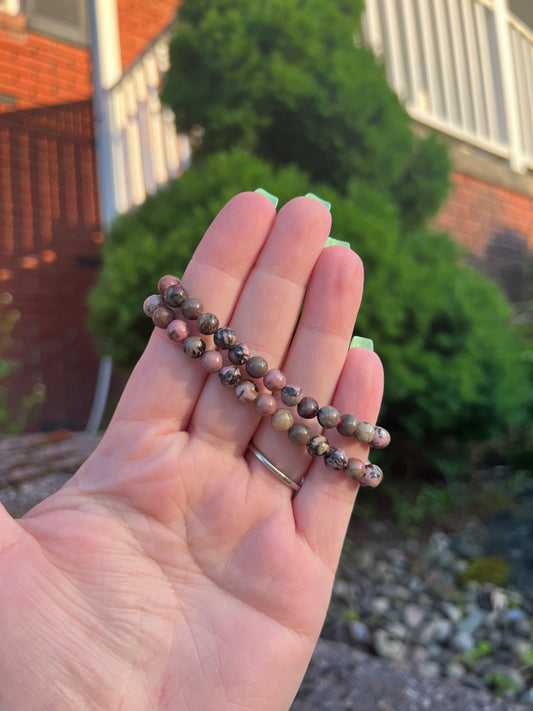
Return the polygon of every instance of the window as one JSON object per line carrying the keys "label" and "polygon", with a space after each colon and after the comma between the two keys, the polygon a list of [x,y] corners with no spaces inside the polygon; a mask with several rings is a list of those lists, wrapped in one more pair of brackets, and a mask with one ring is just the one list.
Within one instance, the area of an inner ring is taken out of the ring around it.
{"label": "window", "polygon": [[89,32],[87,0],[26,0],[27,5],[28,29],[36,32],[55,37],[68,42],[85,46],[89,46]]}

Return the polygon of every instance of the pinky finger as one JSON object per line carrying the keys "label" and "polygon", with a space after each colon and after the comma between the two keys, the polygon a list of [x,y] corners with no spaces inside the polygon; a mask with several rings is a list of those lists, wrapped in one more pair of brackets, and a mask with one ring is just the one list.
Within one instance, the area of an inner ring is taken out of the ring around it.
{"label": "pinky finger", "polygon": [[[316,458],[307,474],[302,489],[294,500],[293,507],[297,530],[311,548],[332,570],[336,568],[358,490],[358,484],[348,478],[343,471],[336,471],[326,467],[322,458]],[[332,404],[342,413],[352,412],[361,420],[375,423],[379,412],[383,390],[383,371],[380,359],[374,352],[363,348],[356,348],[349,351],[340,377]],[[343,437],[334,430],[329,430],[327,435],[331,445],[342,447],[350,457],[357,457],[367,462],[369,445],[360,444],[356,439]]]}

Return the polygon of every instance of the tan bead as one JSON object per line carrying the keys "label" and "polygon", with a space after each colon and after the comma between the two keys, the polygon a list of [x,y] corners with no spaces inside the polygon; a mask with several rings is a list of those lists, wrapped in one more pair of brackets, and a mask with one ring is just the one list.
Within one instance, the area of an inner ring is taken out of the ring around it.
{"label": "tan bead", "polygon": [[174,312],[167,306],[159,306],[154,312],[152,318],[155,325],[160,328],[166,329],[171,322],[175,319]]}
{"label": "tan bead", "polygon": [[254,406],[257,413],[258,414],[263,417],[270,416],[276,411],[277,407],[277,403],[275,397],[268,393],[262,393],[258,395],[254,402]]}
{"label": "tan bead", "polygon": [[288,409],[284,408],[278,408],[274,413],[271,418],[271,422],[274,429],[278,431],[285,431],[289,430],[292,426],[294,421],[292,413]]}
{"label": "tan bead", "polygon": [[370,423],[362,421],[358,423],[357,429],[355,433],[355,437],[359,442],[367,444],[371,442],[374,438],[375,430],[374,426]]}
{"label": "tan bead", "polygon": [[289,439],[292,443],[300,446],[304,446],[308,444],[311,438],[311,429],[301,422],[296,422],[291,427],[288,432]]}
{"label": "tan bead", "polygon": [[347,464],[345,471],[346,475],[351,479],[355,481],[360,481],[363,477],[365,473],[365,463],[361,460],[357,458],[349,458]]}

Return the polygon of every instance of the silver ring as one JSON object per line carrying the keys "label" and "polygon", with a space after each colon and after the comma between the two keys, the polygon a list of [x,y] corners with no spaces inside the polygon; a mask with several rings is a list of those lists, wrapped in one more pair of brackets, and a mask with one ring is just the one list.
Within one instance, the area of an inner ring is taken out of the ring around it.
{"label": "silver ring", "polygon": [[291,479],[282,472],[265,457],[251,442],[248,447],[251,452],[257,457],[262,464],[274,474],[277,478],[296,492],[300,491],[304,478],[301,479],[300,483],[297,483]]}

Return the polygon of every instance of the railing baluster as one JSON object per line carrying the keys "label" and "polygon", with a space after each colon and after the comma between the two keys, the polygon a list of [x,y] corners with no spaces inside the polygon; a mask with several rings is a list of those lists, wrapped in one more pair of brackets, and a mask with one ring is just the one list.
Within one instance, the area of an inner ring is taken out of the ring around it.
{"label": "railing baluster", "polygon": [[412,97],[410,104],[412,109],[426,108],[427,100],[423,101],[424,95],[424,88],[421,71],[421,62],[416,24],[413,5],[413,0],[401,0],[401,4],[403,11],[403,15],[405,22],[405,30],[407,46],[407,56],[411,81]]}
{"label": "railing baluster", "polygon": [[454,86],[456,77],[452,60],[448,30],[448,24],[444,4],[444,0],[434,0],[435,8],[436,28],[438,45],[440,52],[441,75],[443,81],[446,110],[445,114],[449,120],[457,125],[460,123],[460,115],[454,90]]}
{"label": "railing baluster", "polygon": [[428,79],[428,86],[431,106],[430,113],[437,117],[442,117],[444,114],[444,98],[442,94],[441,85],[438,72],[433,30],[431,19],[429,3],[432,0],[420,0],[419,4],[422,35],[422,40],[427,69]]}
{"label": "railing baluster", "polygon": [[384,0],[386,12],[386,34],[389,43],[390,63],[390,68],[393,87],[401,100],[405,100],[407,93],[405,74],[399,28],[399,21],[396,4],[395,0]]}
{"label": "railing baluster", "polygon": [[378,3],[378,0],[366,0],[365,5],[366,10],[365,14],[366,20],[366,26],[368,34],[368,41],[376,56],[383,58],[383,40],[381,26]]}
{"label": "railing baluster", "polygon": [[137,96],[135,90],[135,82],[131,76],[127,76],[124,82],[128,119],[127,129],[129,162],[129,169],[131,174],[132,192],[132,204],[137,205],[142,204],[146,198],[141,149],[141,142],[139,122]]}
{"label": "railing baluster", "polygon": [[473,130],[474,124],[472,105],[472,98],[469,90],[468,81],[468,73],[465,55],[465,46],[460,19],[458,4],[458,0],[449,0],[449,11],[451,35],[451,41],[456,70],[456,76],[458,84],[458,92],[460,104],[460,114],[462,118],[462,126],[467,130]]}
{"label": "railing baluster", "polygon": [[485,102],[485,114],[487,118],[488,133],[489,139],[500,142],[500,135],[498,123],[498,113],[495,96],[494,79],[491,60],[488,36],[488,31],[486,19],[486,11],[484,6],[476,2],[475,5],[475,16],[481,64],[482,84],[484,92]]}
{"label": "railing baluster", "polygon": [[473,129],[474,133],[481,137],[488,137],[489,131],[486,114],[484,110],[484,102],[482,92],[482,82],[477,51],[478,43],[472,12],[472,0],[461,0],[462,16],[465,33],[466,49],[468,60],[468,65],[470,80],[470,84],[469,88],[472,96],[473,116]]}

